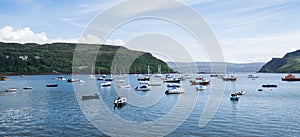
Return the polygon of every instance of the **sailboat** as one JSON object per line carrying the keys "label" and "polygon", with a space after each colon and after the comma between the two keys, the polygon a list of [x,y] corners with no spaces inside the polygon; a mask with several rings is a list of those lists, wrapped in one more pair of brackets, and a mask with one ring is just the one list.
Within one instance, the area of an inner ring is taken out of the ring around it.
{"label": "sailboat", "polygon": [[150,77],[151,76],[150,71],[150,66],[147,66],[147,74],[144,76],[149,76]]}
{"label": "sailboat", "polygon": [[[234,101],[238,101],[240,97],[237,93],[231,93],[230,96],[230,100]],[[233,92],[235,90],[235,86],[233,81]]]}
{"label": "sailboat", "polygon": [[161,65],[159,65],[158,68],[158,72],[159,73],[155,74],[155,77],[161,78],[162,77],[161,70]]}
{"label": "sailboat", "polygon": [[88,76],[88,79],[95,79],[94,72],[94,67],[92,67],[92,74]]}

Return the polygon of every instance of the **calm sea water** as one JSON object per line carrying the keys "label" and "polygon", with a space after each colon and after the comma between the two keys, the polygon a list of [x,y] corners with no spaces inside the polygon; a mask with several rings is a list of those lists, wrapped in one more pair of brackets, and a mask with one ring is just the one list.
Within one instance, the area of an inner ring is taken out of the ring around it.
{"label": "calm sea water", "polygon": [[[142,122],[152,121],[158,119],[170,112],[179,96],[192,97],[197,97],[197,102],[195,107],[187,120],[168,136],[299,136],[300,132],[300,100],[300,82],[284,82],[280,80],[285,74],[258,74],[259,78],[254,80],[247,78],[248,74],[236,74],[239,79],[235,82],[226,82],[225,91],[221,104],[216,114],[210,122],[204,127],[199,127],[199,120],[204,107],[210,94],[211,85],[207,87],[207,91],[196,91],[194,86],[189,86],[189,80],[184,81],[180,84],[186,89],[184,94],[178,95],[164,95],[165,85],[154,87],[148,92],[139,92],[134,90],[137,83],[135,74],[125,78],[115,78],[112,88],[97,88],[103,100],[109,109],[115,114],[120,116],[124,119],[131,121]],[[102,132],[97,129],[85,116],[81,110],[77,101],[76,96],[82,96],[74,92],[73,84],[62,81],[55,80],[55,75],[27,76],[23,78],[17,76],[10,76],[8,81],[0,81],[0,91],[9,88],[17,88],[17,93],[12,93],[0,92],[0,136],[106,136]],[[118,79],[124,79],[130,82],[131,89],[123,89],[124,97],[130,93],[134,93],[140,96],[144,96],[149,95],[150,100],[159,96],[158,102],[146,107],[137,107],[129,103],[124,107],[120,109],[114,109],[112,101],[118,97],[114,87],[125,84],[116,83]],[[243,90],[247,93],[242,96],[238,102],[229,101],[230,92]],[[264,88],[263,91],[258,91],[263,83],[274,83],[278,85],[278,88]],[[59,87],[50,88],[45,86],[51,83],[57,83]],[[84,101],[84,103],[94,103],[98,99]],[[210,78],[209,75],[201,75],[213,81],[217,78]],[[23,90],[25,86],[30,86],[34,89],[28,90]],[[144,132],[131,129],[131,132]],[[85,84],[81,84],[76,86],[87,86]],[[109,128],[111,123],[105,123]],[[154,92],[158,94],[149,94],[149,92]],[[72,76],[65,75],[66,79]],[[119,131],[111,127],[111,130]],[[153,77],[150,79],[160,80]],[[101,82],[96,81],[98,86]],[[89,91],[89,87],[84,88]]]}

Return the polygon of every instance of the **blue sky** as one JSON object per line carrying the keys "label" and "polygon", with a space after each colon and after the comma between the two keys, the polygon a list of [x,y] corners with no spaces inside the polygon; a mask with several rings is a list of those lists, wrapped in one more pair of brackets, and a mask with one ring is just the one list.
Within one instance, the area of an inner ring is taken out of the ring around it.
{"label": "blue sky", "polygon": [[[287,52],[293,51],[299,49],[300,37],[300,20],[299,16],[300,10],[300,1],[294,0],[264,0],[266,1],[256,0],[247,1],[233,0],[226,1],[218,0],[181,0],[179,1],[191,7],[203,17],[208,22],[218,38],[226,61],[242,63],[251,62],[267,62],[273,57],[281,57]],[[74,0],[70,1],[62,0],[0,0],[0,41],[9,42],[18,42],[23,43],[30,42],[45,43],[61,41],[64,42],[76,42],[84,31],[87,25],[98,15],[110,7],[111,5],[120,3],[122,1],[110,0]],[[161,21],[153,20],[142,20],[133,22],[125,25],[114,32],[105,43],[121,45],[139,34],[153,32],[160,32],[173,37],[186,47],[195,61],[208,61],[202,48],[193,48],[194,43],[192,39],[186,37],[188,34],[173,24]],[[102,42],[100,38],[95,37],[95,42]],[[148,49],[139,49],[143,51]],[[179,59],[176,61],[185,61]]]}

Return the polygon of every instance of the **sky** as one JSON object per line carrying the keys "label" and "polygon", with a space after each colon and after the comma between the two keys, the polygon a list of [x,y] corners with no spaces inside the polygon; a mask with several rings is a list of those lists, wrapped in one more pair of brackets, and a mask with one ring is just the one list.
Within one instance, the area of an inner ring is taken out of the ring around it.
{"label": "sky", "polygon": [[[64,0],[0,0],[0,41],[5,42],[17,42],[22,43],[35,42],[40,44],[58,42],[73,42],[94,43],[98,44],[103,43],[117,45],[125,45],[146,34],[153,33],[168,36],[182,45],[194,61],[210,61],[202,44],[197,42],[191,34],[178,25],[164,20],[150,19],[152,18],[131,21],[117,28],[106,38],[95,35],[82,36],[86,31],[88,26],[94,22],[102,13],[108,10],[111,6],[120,4],[125,1],[109,0],[74,0],[70,1]],[[263,62],[267,62],[274,57],[281,57],[290,52],[300,49],[300,20],[299,16],[300,10],[300,1],[296,0],[252,0],[248,1],[234,0],[177,0],[197,12],[210,26],[218,40],[226,62],[240,63]],[[112,20],[119,14],[121,18],[137,11],[147,14],[151,8],[146,4],[144,8],[122,9],[116,13],[111,13]],[[157,11],[162,13],[176,10],[178,15],[182,14],[179,7],[165,6],[160,6]],[[172,45],[168,45],[169,51],[178,54],[182,53],[182,48],[172,48]],[[135,49],[149,52],[147,46],[142,47]],[[164,60],[169,59],[161,53],[156,55]],[[174,57],[173,61],[187,61],[186,59]],[[128,46],[128,48],[136,48],[133,46]]]}

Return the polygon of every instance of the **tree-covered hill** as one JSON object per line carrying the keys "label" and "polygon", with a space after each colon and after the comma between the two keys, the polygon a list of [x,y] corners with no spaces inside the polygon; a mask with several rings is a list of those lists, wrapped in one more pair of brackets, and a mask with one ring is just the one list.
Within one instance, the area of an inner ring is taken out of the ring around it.
{"label": "tree-covered hill", "polygon": [[[0,73],[3,74],[50,74],[54,72],[63,73],[72,73],[72,63],[76,44],[70,43],[63,43],[43,44],[43,45],[32,43],[23,44],[15,43],[6,43],[0,42]],[[104,45],[93,45],[101,47],[97,55],[95,66],[96,67],[92,67],[95,73],[101,72],[102,73],[124,72],[124,68],[120,65],[116,67],[112,67],[112,62],[117,52],[120,53],[118,58],[122,57],[127,58],[137,54],[141,56],[135,59],[130,68],[130,73],[147,73],[147,66],[151,67],[150,68],[151,72],[157,72],[158,65],[162,67],[161,68],[162,72],[172,71],[165,62],[154,57],[149,53],[137,51],[130,50],[120,46]],[[87,44],[79,44],[82,46],[94,46]],[[118,52],[120,48],[122,52]],[[121,60],[119,63],[123,62]],[[92,68],[87,68],[90,70]]]}
{"label": "tree-covered hill", "polygon": [[297,51],[289,53],[288,53],[282,58],[274,58],[262,67],[259,72],[270,73],[300,73],[300,50],[297,50]]}

